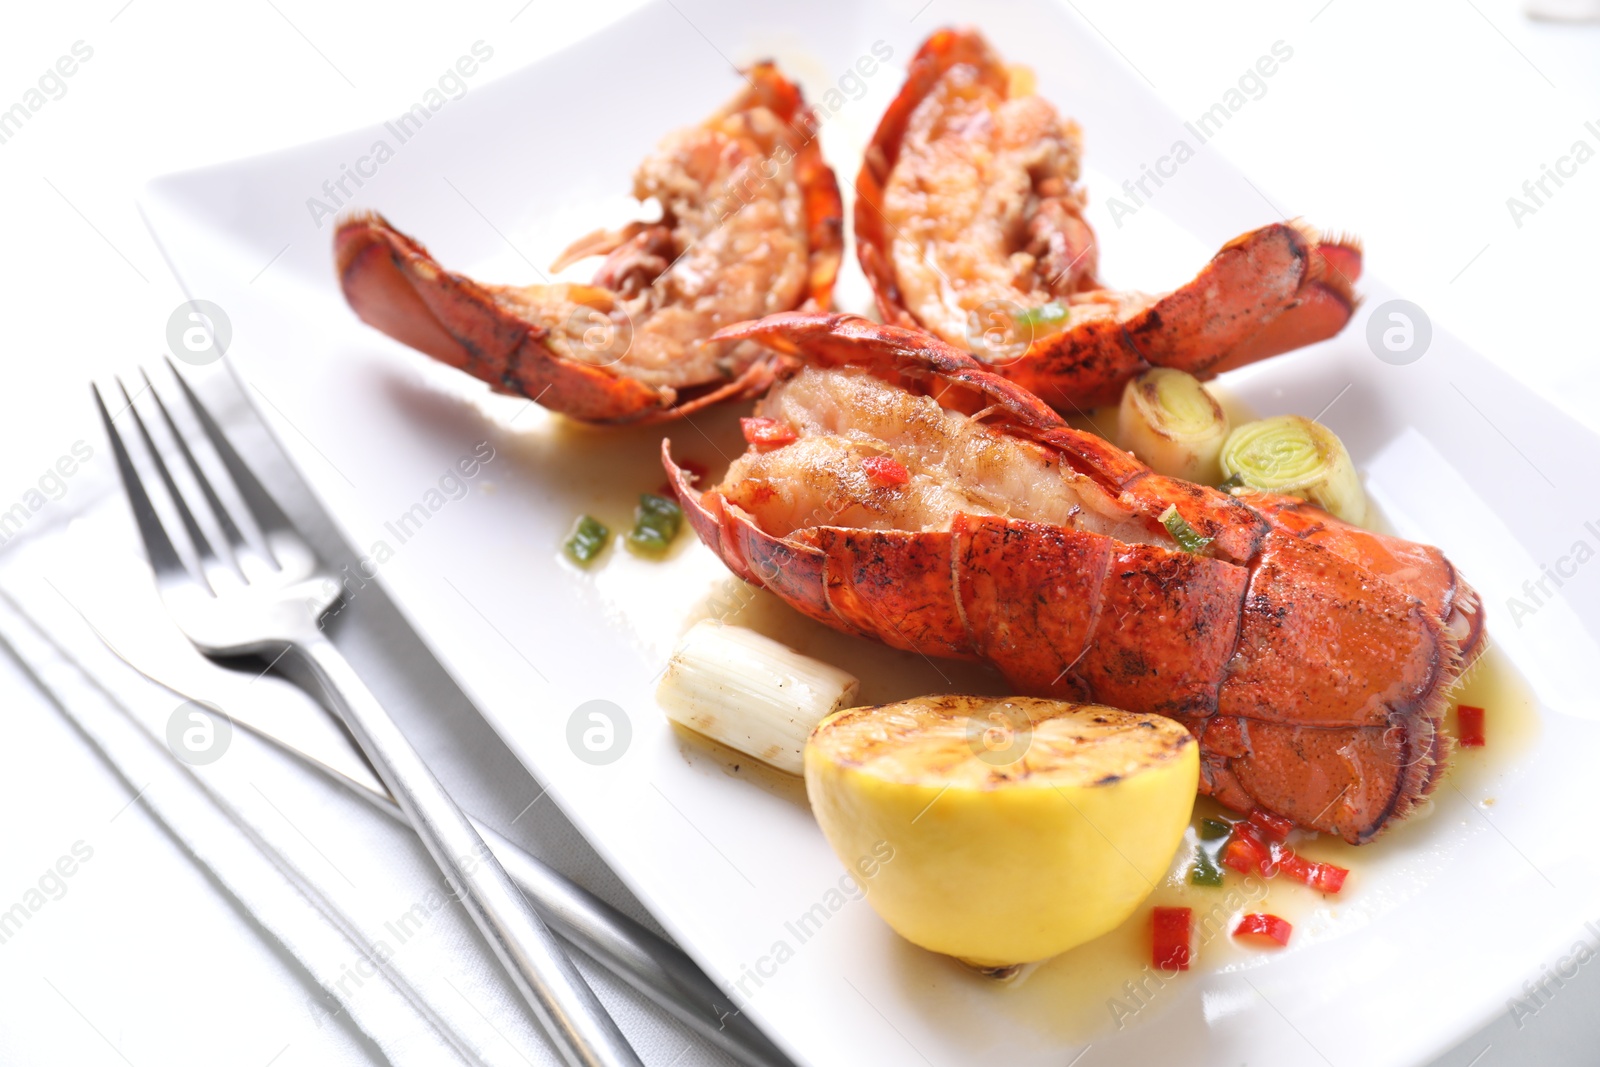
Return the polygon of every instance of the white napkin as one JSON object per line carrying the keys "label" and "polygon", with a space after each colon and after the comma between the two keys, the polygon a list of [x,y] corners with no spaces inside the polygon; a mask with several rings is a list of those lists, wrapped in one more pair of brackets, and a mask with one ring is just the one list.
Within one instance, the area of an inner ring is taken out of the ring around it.
{"label": "white napkin", "polygon": [[[129,596],[131,554],[131,523],[106,507],[122,503],[112,499],[64,531],[16,547],[0,560],[0,638],[139,794],[142,803],[317,981],[321,1007],[347,1016],[398,1067],[414,1064],[556,1064],[560,1058],[532,1022],[485,944],[414,836],[264,742],[236,728],[214,762],[197,764],[177,758],[174,746],[205,749],[204,721],[190,719],[171,692],[140,675],[107,650],[84,617],[96,617],[86,597]],[[575,952],[574,959],[647,1063],[678,1064],[728,1062]],[[289,712],[323,714],[298,693],[278,693]],[[340,1062],[370,1062],[369,1055],[336,1037],[328,1047],[346,1052]],[[176,742],[167,740],[177,712]]]}

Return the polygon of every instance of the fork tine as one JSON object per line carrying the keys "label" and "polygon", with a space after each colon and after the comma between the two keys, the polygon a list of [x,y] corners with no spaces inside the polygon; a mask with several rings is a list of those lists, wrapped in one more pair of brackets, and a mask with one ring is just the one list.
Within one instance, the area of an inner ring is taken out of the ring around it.
{"label": "fork tine", "polygon": [[293,532],[293,526],[279,506],[243,461],[182,375],[168,357],[166,362],[177,381],[201,427],[228,471],[240,495],[262,533]]}
{"label": "fork tine", "polygon": [[119,475],[132,510],[150,562],[158,576],[176,573],[187,573],[187,569],[179,557],[164,528],[146,492],[136,469],[133,465],[120,434],[114,425],[97,385],[91,385],[97,407],[116,459]]}
{"label": "fork tine", "polygon": [[183,495],[179,490],[146,425],[135,407],[125,385],[119,377],[117,381],[146,448],[165,487],[179,515],[180,520],[197,554],[204,561],[220,561],[195,519]]}
{"label": "fork tine", "polygon": [[147,374],[141,366],[140,372],[147,389],[151,394],[170,434],[176,443],[194,480],[198,485],[208,505],[230,544],[236,549],[248,547],[230,513],[218,497],[208,478],[198,464],[184,437],[180,432],[159,393],[154,387]]}

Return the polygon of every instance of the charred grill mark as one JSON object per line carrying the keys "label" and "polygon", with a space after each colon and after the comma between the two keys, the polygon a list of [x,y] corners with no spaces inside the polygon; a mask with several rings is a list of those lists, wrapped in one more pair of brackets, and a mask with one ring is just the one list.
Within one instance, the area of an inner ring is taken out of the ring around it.
{"label": "charred grill mark", "polygon": [[1114,665],[1108,669],[1119,676],[1119,680],[1126,681],[1156,675],[1157,671],[1151,667],[1139,651],[1128,649],[1122,649],[1117,652]]}

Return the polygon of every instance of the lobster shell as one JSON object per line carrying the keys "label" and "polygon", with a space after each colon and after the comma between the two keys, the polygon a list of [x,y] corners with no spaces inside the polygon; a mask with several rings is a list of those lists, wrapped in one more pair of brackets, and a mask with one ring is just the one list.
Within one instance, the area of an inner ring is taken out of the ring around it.
{"label": "lobster shell", "polygon": [[1305,827],[1364,843],[1410,812],[1437,785],[1448,750],[1440,725],[1452,685],[1485,644],[1480,600],[1439,550],[1350,526],[1300,500],[1268,494],[1238,496],[1160,476],[1096,436],[1075,430],[1033,395],[928,334],[850,316],[788,313],[729,328],[718,336],[754,340],[810,365],[859,368],[969,414],[984,411],[986,425],[1039,442],[1156,529],[1169,506],[1211,542],[1206,555],[1122,541],[1084,530],[989,515],[956,514],[948,531],[869,530],[816,524],[774,537],[715,487],[698,491],[663,441],[663,463],[695,533],[741,578],[768,589],[806,615],[839,630],[923,654],[983,661],[995,666],[1020,693],[1095,702],[1170,716],[1184,723],[1202,743],[1204,791],[1237,810],[1267,809]]}
{"label": "lobster shell", "polygon": [[[550,327],[506,309],[485,285],[443,268],[420,242],[398,230],[379,214],[367,212],[342,220],[335,234],[336,265],[344,296],[363,321],[408,345],[485,381],[497,390],[534,399],[543,406],[576,419],[600,423],[656,422],[674,419],[723,400],[759,396],[771,384],[775,370],[770,360],[753,355],[728,377],[674,387],[646,384],[611,366],[591,364],[563,356],[548,341]],[[802,195],[807,248],[804,307],[827,310],[843,251],[843,211],[835,176],[823,159],[815,133],[818,121],[798,89],[771,62],[758,64],[746,72],[748,87],[736,105],[767,108],[801,140],[794,153],[794,175]],[[594,286],[610,288],[604,265]]]}
{"label": "lobster shell", "polygon": [[[1348,237],[1323,238],[1310,227],[1297,221],[1270,224],[1230,240],[1191,282],[1155,300],[1139,299],[1135,308],[1117,316],[1086,319],[1057,332],[1017,339],[1021,355],[985,363],[998,374],[1014,379],[1061,412],[1117,403],[1126,382],[1152,366],[1167,366],[1205,377],[1332,337],[1345,326],[1359,303],[1352,286],[1363,268],[1360,243]],[[910,327],[925,326],[906,303],[889,248],[898,233],[884,212],[885,194],[914,113],[952,67],[964,66],[976,71],[978,80],[1003,96],[1010,94],[1008,68],[976,30],[945,28],[931,35],[912,59],[903,88],[885,112],[865,152],[856,183],[854,229],[858,256],[884,322]],[[1104,290],[1094,278],[1095,241],[1082,218],[1074,220],[1089,240],[1082,256],[1087,274],[1075,296]]]}

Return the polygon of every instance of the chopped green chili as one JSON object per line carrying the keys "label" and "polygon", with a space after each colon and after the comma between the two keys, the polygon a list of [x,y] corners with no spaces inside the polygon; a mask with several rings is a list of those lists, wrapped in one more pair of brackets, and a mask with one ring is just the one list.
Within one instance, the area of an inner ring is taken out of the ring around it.
{"label": "chopped green chili", "polygon": [[1201,820],[1197,832],[1201,840],[1219,840],[1227,838],[1232,832],[1232,824],[1226,821],[1207,817]]}
{"label": "chopped green chili", "polygon": [[1217,486],[1218,489],[1224,492],[1231,492],[1232,490],[1245,487],[1246,483],[1242,475],[1238,472],[1235,472]]}
{"label": "chopped green chili", "polygon": [[1212,887],[1221,887],[1224,883],[1224,878],[1222,872],[1216,865],[1209,852],[1202,849],[1197,852],[1195,862],[1189,872],[1189,881],[1192,885]]}
{"label": "chopped green chili", "polygon": [[1211,542],[1211,538],[1201,536],[1178,512],[1175,506],[1171,506],[1158,517],[1173,538],[1186,553],[1197,554],[1203,552]]}
{"label": "chopped green chili", "polygon": [[577,521],[569,537],[564,544],[564,550],[569,558],[580,565],[587,565],[605,549],[611,533],[607,527],[591,516],[583,515]]}
{"label": "chopped green chili", "polygon": [[635,511],[634,526],[627,536],[627,544],[633,552],[645,555],[659,555],[665,552],[679,533],[682,523],[682,510],[674,499],[656,494],[646,493],[641,495],[639,504]]}
{"label": "chopped green chili", "polygon": [[1015,322],[1030,327],[1052,329],[1067,323],[1071,315],[1071,309],[1067,305],[1057,302],[1049,302],[1039,306],[1022,309],[1013,316]]}

